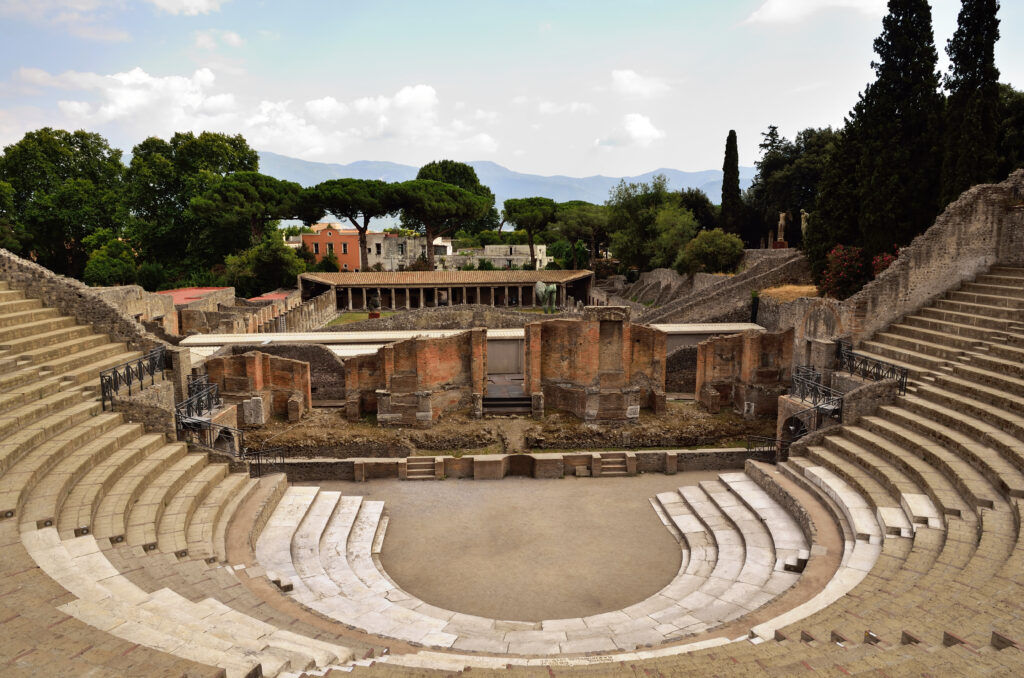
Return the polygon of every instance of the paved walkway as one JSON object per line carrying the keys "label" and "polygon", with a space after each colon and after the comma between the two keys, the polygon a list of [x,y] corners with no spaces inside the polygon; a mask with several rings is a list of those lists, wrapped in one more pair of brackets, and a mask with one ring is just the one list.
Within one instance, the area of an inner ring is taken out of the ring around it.
{"label": "paved walkway", "polygon": [[649,474],[628,478],[567,478],[559,480],[508,478],[498,481],[448,480],[441,482],[372,481],[366,484],[340,483],[309,483],[350,495],[361,494],[367,499],[386,501],[390,519],[380,559],[386,571],[402,589],[437,607],[485,617],[531,621],[585,616],[620,609],[656,593],[679,572],[681,549],[650,506],[651,496],[718,475],[714,472],[675,475]]}

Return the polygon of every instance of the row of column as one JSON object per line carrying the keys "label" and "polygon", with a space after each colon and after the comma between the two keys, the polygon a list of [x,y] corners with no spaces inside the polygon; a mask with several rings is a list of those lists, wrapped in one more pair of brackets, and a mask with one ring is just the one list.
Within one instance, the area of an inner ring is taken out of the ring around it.
{"label": "row of column", "polygon": [[[352,288],[338,289],[338,303],[347,310],[369,309],[369,301],[375,293],[380,302],[381,308],[391,310],[434,307],[442,305],[460,305],[471,303],[468,299],[472,295],[472,303],[494,306],[510,306],[509,300],[513,298],[518,306],[537,306],[533,285],[504,285],[500,286],[474,286],[422,287],[408,288],[402,287]],[[564,285],[558,285],[557,303],[560,307],[566,303],[566,291]],[[443,298],[447,304],[439,303]]]}

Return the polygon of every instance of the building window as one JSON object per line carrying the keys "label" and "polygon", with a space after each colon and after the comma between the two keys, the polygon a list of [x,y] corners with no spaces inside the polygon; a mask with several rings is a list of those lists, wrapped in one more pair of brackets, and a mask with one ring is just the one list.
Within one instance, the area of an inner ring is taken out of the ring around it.
{"label": "building window", "polygon": [[319,247],[319,243],[315,243],[313,244],[314,250],[314,254],[319,254],[320,252]]}
{"label": "building window", "polygon": [[328,243],[327,245],[328,249],[328,253],[333,253],[334,251],[334,243]]}
{"label": "building window", "polygon": [[331,229],[327,229],[326,233],[328,237],[331,237],[333,235],[333,231]]}
{"label": "building window", "polygon": [[375,245],[376,253],[377,256],[380,256],[382,252],[382,248],[380,243],[376,243]]}
{"label": "building window", "polygon": [[344,265],[343,263],[343,269],[346,270],[348,269],[348,266],[346,262]]}
{"label": "building window", "polygon": [[398,251],[400,256],[404,256],[405,254],[405,244],[401,242],[398,246]]}
{"label": "building window", "polygon": [[426,247],[427,246],[423,245],[421,247],[421,254],[426,254]]}
{"label": "building window", "polygon": [[342,253],[344,254],[348,254],[348,244],[346,243],[342,243]]}

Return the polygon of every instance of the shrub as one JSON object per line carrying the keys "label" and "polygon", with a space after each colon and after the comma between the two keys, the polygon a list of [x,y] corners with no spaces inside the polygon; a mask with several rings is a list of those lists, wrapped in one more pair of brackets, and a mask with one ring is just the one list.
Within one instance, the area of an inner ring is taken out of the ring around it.
{"label": "shrub", "polygon": [[486,271],[490,271],[496,268],[491,260],[483,258],[479,258],[477,264],[477,270]]}
{"label": "shrub", "polygon": [[162,289],[167,280],[167,275],[165,270],[161,264],[147,261],[139,265],[136,274],[136,282],[146,290],[152,292]]}
{"label": "shrub", "polygon": [[837,245],[826,255],[826,267],[823,273],[820,287],[823,295],[842,300],[851,296],[861,289],[866,282],[871,278],[864,253],[861,247]]}
{"label": "shrub", "polygon": [[899,249],[897,247],[893,254],[885,253],[879,254],[872,258],[872,269],[874,277],[876,277],[889,267],[899,257]]}
{"label": "shrub", "polygon": [[725,233],[721,228],[701,232],[687,243],[675,261],[675,269],[681,273],[690,274],[699,272],[716,273],[731,272],[736,269],[743,257],[744,244],[737,235]]}

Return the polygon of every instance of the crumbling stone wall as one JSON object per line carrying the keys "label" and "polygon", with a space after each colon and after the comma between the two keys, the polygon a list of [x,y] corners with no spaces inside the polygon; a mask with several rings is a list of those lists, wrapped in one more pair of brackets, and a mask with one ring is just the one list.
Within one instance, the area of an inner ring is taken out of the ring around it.
{"label": "crumbling stone wall", "polygon": [[308,300],[280,315],[275,321],[266,323],[261,331],[274,332],[305,332],[319,329],[335,318],[338,314],[335,288],[331,287],[325,292],[316,297]]}
{"label": "crumbling stone wall", "polygon": [[297,421],[312,408],[309,363],[283,358],[256,351],[240,355],[213,357],[206,361],[207,374],[210,382],[217,385],[221,396],[228,402],[239,403],[241,423],[245,425],[262,425],[271,415],[285,416],[290,421]]}
{"label": "crumbling stone wall", "polygon": [[810,364],[821,368],[831,366],[835,339],[850,336],[855,346],[905,315],[929,303],[965,281],[969,281],[996,264],[1024,266],[1024,207],[1024,170],[1018,170],[1002,183],[975,186],[965,192],[938,217],[934,225],[901,250],[899,258],[886,270],[854,296],[842,301],[820,298],[802,298],[785,304],[762,298],[758,322],[769,329],[794,328],[794,351],[799,364]]}
{"label": "crumbling stone wall", "polygon": [[730,406],[736,411],[750,417],[776,415],[778,398],[789,386],[791,375],[793,343],[792,330],[779,333],[769,333],[752,330],[738,334],[712,338],[698,344],[696,376],[696,398],[712,413]]}
{"label": "crumbling stone wall", "polygon": [[125,342],[132,350],[147,351],[165,343],[146,330],[139,322],[119,310],[116,305],[95,292],[97,288],[92,288],[77,280],[56,274],[30,261],[23,259],[4,249],[0,249],[0,278],[11,283],[12,288],[24,290],[28,296],[42,299],[47,306],[58,308],[62,314],[75,317],[79,323],[93,326],[97,332],[107,334],[112,340]]}
{"label": "crumbling stone wall", "polygon": [[641,406],[662,414],[665,407],[665,371],[666,335],[660,330],[630,323],[628,309],[621,307],[586,307],[581,320],[550,320],[526,325],[524,336],[524,392],[534,400],[534,414],[540,416],[546,408],[566,410],[587,421],[638,419]]}
{"label": "crumbling stone wall", "polygon": [[695,393],[697,358],[697,345],[680,347],[666,357],[666,391],[672,393]]}
{"label": "crumbling stone wall", "polygon": [[173,304],[173,300],[166,296],[148,292],[138,285],[125,285],[121,286],[91,288],[99,296],[110,302],[124,314],[132,317],[141,322],[154,322],[158,323],[162,331],[170,335],[175,335],[179,334],[177,313]]}

